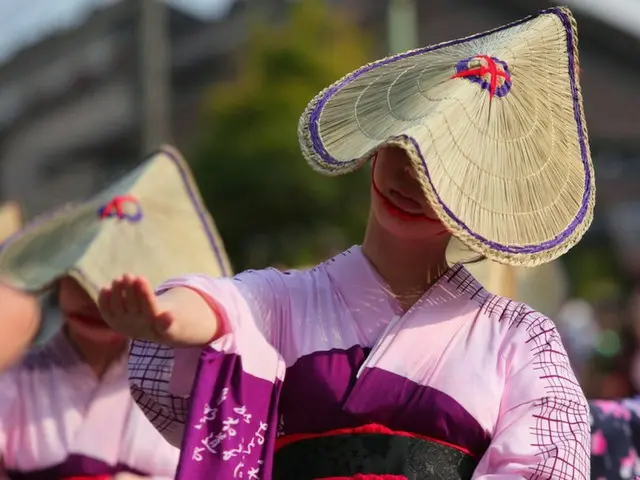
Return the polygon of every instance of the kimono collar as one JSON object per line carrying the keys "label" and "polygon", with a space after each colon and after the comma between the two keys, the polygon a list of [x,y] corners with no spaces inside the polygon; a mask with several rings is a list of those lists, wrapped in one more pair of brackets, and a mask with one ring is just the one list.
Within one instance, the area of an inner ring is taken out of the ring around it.
{"label": "kimono collar", "polygon": [[[332,258],[325,263],[329,275],[344,297],[347,304],[355,311],[359,310],[354,302],[361,306],[374,304],[379,308],[385,310],[392,315],[402,315],[402,310],[385,282],[376,271],[363,253],[361,246],[354,246],[346,251]],[[482,303],[489,294],[484,288],[462,264],[455,264],[448,269],[423,295],[413,308],[422,305],[438,305],[454,299],[464,298]]]}
{"label": "kimono collar", "polygon": [[[67,337],[63,329],[61,329],[45,344],[30,352],[25,361],[25,366],[34,369],[40,369],[49,368],[54,365],[57,367],[70,372],[85,371],[89,371],[91,369],[82,359]],[[119,377],[126,376],[128,367],[128,358],[126,349],[121,356],[112,362],[102,379],[106,380]]]}

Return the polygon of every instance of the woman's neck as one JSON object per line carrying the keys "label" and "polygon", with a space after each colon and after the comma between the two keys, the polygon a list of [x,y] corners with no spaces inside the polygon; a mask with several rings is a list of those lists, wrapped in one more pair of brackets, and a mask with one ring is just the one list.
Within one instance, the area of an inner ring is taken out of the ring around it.
{"label": "woman's neck", "polygon": [[65,333],[69,341],[81,358],[94,372],[99,379],[103,377],[112,363],[121,357],[127,347],[127,341],[124,339],[112,342],[104,342],[92,341],[79,334],[72,329],[66,327]]}
{"label": "woman's neck", "polygon": [[440,236],[432,240],[399,238],[383,228],[375,218],[370,218],[362,247],[363,253],[386,282],[404,310],[408,310],[447,270],[446,252],[449,236]]}

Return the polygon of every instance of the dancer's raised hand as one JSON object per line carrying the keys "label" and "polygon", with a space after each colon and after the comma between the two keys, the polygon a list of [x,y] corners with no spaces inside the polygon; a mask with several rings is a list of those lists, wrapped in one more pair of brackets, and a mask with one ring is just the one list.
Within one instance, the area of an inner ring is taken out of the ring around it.
{"label": "dancer's raised hand", "polygon": [[130,338],[147,340],[173,346],[186,346],[203,345],[212,340],[217,330],[218,324],[217,317],[206,302],[197,294],[185,288],[172,289],[158,298],[148,282],[143,276],[125,275],[113,281],[111,285],[102,289],[99,296],[98,305],[104,320],[115,330]]}

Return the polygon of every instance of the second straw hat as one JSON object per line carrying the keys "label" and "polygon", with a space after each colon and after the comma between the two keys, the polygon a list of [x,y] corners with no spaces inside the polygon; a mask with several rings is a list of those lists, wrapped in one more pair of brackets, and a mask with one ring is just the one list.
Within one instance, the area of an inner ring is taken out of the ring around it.
{"label": "second straw hat", "polygon": [[41,292],[49,288],[60,278],[67,275],[78,281],[95,300],[101,288],[125,273],[144,276],[154,288],[169,278],[189,273],[203,273],[214,277],[231,275],[231,269],[225,249],[212,218],[205,208],[188,166],[176,149],[163,147],[132,171],[87,201],[71,205],[34,220],[20,232],[9,239],[0,251],[0,276],[19,289],[31,292]]}

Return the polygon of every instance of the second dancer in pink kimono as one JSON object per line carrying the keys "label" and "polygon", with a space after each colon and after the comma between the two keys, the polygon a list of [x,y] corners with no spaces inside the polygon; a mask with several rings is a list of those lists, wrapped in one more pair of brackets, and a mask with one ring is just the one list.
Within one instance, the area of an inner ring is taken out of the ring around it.
{"label": "second dancer in pink kimono", "polygon": [[134,271],[156,284],[166,277],[188,270],[202,271],[213,277],[230,273],[227,258],[213,223],[203,207],[186,165],[172,149],[163,149],[121,180],[90,200],[36,220],[11,239],[0,253],[0,276],[17,288],[30,292],[53,291],[58,308],[44,316],[38,345],[17,365],[0,375],[0,456],[2,467],[10,479],[66,480],[123,478],[174,479],[180,451],[163,439],[131,397],[127,364],[128,339],[110,328],[104,322],[96,304],[99,284],[125,270]]}
{"label": "second dancer in pink kimono", "polygon": [[365,66],[321,92],[302,115],[299,132],[303,154],[314,169],[333,175],[353,171],[372,159],[371,208],[364,242],[309,270],[282,272],[272,269],[248,271],[227,280],[192,274],[167,281],[154,293],[145,278],[126,274],[103,290],[99,304],[106,319],[115,329],[136,338],[129,357],[133,390],[161,433],[183,449],[177,478],[187,480],[222,479],[308,480],[345,478],[442,479],[534,479],[576,480],[589,478],[589,411],[553,322],[526,305],[487,292],[460,263],[449,267],[445,253],[450,242],[462,242],[472,253],[514,266],[534,266],[557,259],[580,239],[591,222],[596,192],[579,87],[576,26],[568,9],[549,9],[499,29],[392,57]]}

